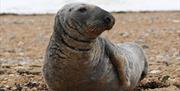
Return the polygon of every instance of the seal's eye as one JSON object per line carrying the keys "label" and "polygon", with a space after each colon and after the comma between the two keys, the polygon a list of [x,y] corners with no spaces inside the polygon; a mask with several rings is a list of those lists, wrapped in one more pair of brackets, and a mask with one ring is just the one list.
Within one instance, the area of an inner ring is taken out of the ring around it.
{"label": "seal's eye", "polygon": [[69,11],[70,13],[72,10],[72,8],[70,8]]}
{"label": "seal's eye", "polygon": [[83,13],[87,11],[88,10],[84,7],[82,7],[78,9],[78,11]]}

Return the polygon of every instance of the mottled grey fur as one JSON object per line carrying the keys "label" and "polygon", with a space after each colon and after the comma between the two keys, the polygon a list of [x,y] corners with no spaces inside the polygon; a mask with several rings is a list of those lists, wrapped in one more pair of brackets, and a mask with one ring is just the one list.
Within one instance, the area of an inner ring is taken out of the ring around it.
{"label": "mottled grey fur", "polygon": [[143,51],[139,46],[133,43],[129,43],[118,45],[116,45],[105,39],[98,36],[101,34],[101,33],[112,28],[114,24],[115,20],[111,14],[104,10],[96,6],[92,5],[76,3],[74,4],[69,4],[64,6],[57,14],[55,18],[54,31],[52,35],[46,52],[44,65],[43,68],[43,75],[47,84],[51,90],[56,91],[129,91],[133,89],[141,79],[143,79],[147,73],[147,69],[148,65]]}

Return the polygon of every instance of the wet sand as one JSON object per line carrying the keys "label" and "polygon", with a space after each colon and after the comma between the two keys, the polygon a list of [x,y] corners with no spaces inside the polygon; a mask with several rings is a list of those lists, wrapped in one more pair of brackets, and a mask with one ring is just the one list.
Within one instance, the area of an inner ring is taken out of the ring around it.
{"label": "wet sand", "polygon": [[[180,12],[178,11],[170,12],[154,12],[132,13],[113,13],[116,19],[116,24],[111,30],[106,32],[101,35],[104,37],[115,43],[133,42],[137,43],[143,47],[147,55],[149,64],[149,70],[148,75],[137,87],[137,91],[180,91]],[[40,90],[49,91],[42,77],[41,68],[45,51],[49,41],[50,36],[52,33],[53,29],[54,15],[48,14],[44,15],[0,15],[0,91],[26,91],[42,91]]]}

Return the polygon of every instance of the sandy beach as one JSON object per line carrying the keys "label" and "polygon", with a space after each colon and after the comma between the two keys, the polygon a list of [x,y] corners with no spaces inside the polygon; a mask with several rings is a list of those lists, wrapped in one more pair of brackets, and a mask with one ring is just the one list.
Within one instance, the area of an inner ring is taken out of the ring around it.
{"label": "sandy beach", "polygon": [[[146,53],[148,58],[149,66],[148,76],[137,86],[136,91],[180,91],[180,11],[160,11],[158,12],[144,12],[112,13],[116,20],[114,27],[109,31],[104,32],[101,36],[108,39],[114,43],[135,42],[142,46]],[[4,15],[0,15],[0,91],[49,91],[48,88],[43,80],[41,69],[43,61],[45,51],[49,41],[49,39],[53,31],[54,16],[56,16],[52,14],[32,15],[12,15],[6,14]]]}

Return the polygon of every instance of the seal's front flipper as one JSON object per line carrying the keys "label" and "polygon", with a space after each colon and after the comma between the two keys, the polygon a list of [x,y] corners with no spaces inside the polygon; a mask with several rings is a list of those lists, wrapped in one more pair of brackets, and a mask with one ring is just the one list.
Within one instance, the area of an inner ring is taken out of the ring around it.
{"label": "seal's front flipper", "polygon": [[111,43],[109,41],[109,44],[107,40],[106,42],[108,43],[105,43],[106,45],[105,49],[106,53],[109,57],[109,58],[117,72],[117,73],[119,80],[120,88],[121,86],[124,90],[122,91],[132,91],[131,89],[129,75],[126,73],[129,73],[125,71],[127,71],[126,68],[126,61],[124,56],[123,58],[123,56],[119,51],[117,47]]}

